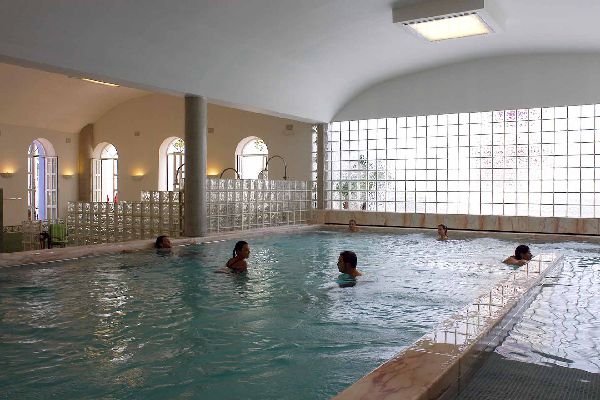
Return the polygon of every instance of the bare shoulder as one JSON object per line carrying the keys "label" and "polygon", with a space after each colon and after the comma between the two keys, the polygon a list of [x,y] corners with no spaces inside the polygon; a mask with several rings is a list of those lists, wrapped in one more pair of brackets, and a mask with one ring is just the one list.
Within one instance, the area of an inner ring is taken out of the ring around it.
{"label": "bare shoulder", "polygon": [[509,265],[515,265],[515,264],[517,260],[512,256],[511,256],[507,258],[502,262]]}

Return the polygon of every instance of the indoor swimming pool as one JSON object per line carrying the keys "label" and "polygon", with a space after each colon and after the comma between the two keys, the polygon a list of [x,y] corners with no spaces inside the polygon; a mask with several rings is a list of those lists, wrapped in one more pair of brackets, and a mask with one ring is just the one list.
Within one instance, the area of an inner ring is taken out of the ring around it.
{"label": "indoor swimming pool", "polygon": [[[248,275],[213,274],[230,257],[234,242],[228,241],[175,248],[171,253],[141,252],[0,270],[0,312],[2,316],[0,378],[3,395],[8,398],[90,398],[317,399],[333,396],[431,330],[436,325],[508,275],[511,269],[499,262],[523,239],[509,236],[498,238],[454,235],[450,241],[439,242],[433,232],[371,232],[311,231],[250,239],[251,252]],[[336,284],[338,254],[344,250],[354,250],[358,256],[358,269],[364,273],[356,287],[341,289]],[[598,244],[531,244],[534,254],[544,251],[561,252],[569,247],[571,260],[581,260],[587,252],[600,253]]]}

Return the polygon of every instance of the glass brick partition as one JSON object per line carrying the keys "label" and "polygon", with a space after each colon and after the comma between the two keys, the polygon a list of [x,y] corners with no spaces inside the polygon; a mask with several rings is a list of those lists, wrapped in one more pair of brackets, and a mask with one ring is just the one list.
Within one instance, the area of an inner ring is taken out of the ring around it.
{"label": "glass brick partition", "polygon": [[181,209],[179,192],[142,192],[142,201],[136,202],[106,203],[94,202],[69,202],[67,222],[69,233],[69,245],[80,245],[117,242],[140,239],[151,239],[163,234],[173,237],[180,237],[181,227]]}
{"label": "glass brick partition", "polygon": [[[303,181],[273,181],[255,180],[209,179],[207,183],[207,198],[208,232],[217,232],[306,223],[311,203],[311,189],[308,183]],[[142,191],[140,202],[105,203],[81,202],[69,202],[68,209],[69,244],[78,245],[125,241],[139,239],[152,239],[161,234],[177,237],[181,236],[183,212],[183,192]]]}
{"label": "glass brick partition", "polygon": [[209,222],[208,227],[209,232],[217,232],[306,223],[311,209],[311,187],[309,183],[304,181],[256,180],[210,179],[207,182],[208,201],[207,202]]}
{"label": "glass brick partition", "polygon": [[495,111],[334,122],[329,125],[325,158],[325,196],[327,208],[414,213],[541,216],[546,217],[600,218],[600,104]]}

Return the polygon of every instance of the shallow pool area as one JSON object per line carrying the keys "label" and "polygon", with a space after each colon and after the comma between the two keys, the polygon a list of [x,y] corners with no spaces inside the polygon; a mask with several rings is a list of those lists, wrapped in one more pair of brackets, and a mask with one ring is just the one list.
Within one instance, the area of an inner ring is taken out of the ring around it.
{"label": "shallow pool area", "polygon": [[[171,253],[142,252],[84,259],[52,264],[0,269],[0,313],[2,317],[0,383],[6,397],[112,398],[299,399],[330,398],[406,347],[507,275],[512,270],[500,263],[503,255],[512,253],[517,239],[463,236],[444,242],[436,241],[433,232],[361,232],[354,234],[328,230],[260,237],[251,241],[250,269],[245,277],[212,272],[225,263],[235,242],[227,241],[175,248]],[[354,250],[358,256],[358,269],[364,273],[356,287],[342,289],[335,285],[337,256],[341,250]],[[542,249],[560,252],[562,244],[532,244],[534,252]],[[574,250],[571,257],[581,257],[579,250]]]}
{"label": "shallow pool area", "polygon": [[[560,244],[564,257],[563,267],[544,279],[539,293],[520,319],[458,397],[463,400],[474,399],[540,398],[549,399],[595,399],[600,395],[600,323],[598,315],[600,308],[600,248],[597,244],[572,242],[565,242]],[[555,245],[548,243],[540,243],[535,247],[547,250]]]}

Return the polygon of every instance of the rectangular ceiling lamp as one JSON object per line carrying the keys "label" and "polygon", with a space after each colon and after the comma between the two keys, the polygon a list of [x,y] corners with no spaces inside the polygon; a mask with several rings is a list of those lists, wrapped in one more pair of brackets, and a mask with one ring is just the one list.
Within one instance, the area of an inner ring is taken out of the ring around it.
{"label": "rectangular ceiling lamp", "polygon": [[446,40],[488,34],[499,30],[499,25],[490,11],[491,6],[489,0],[429,0],[429,1],[413,4],[409,6],[394,8],[393,13],[393,21],[400,24],[419,36],[431,42],[436,42]]}

